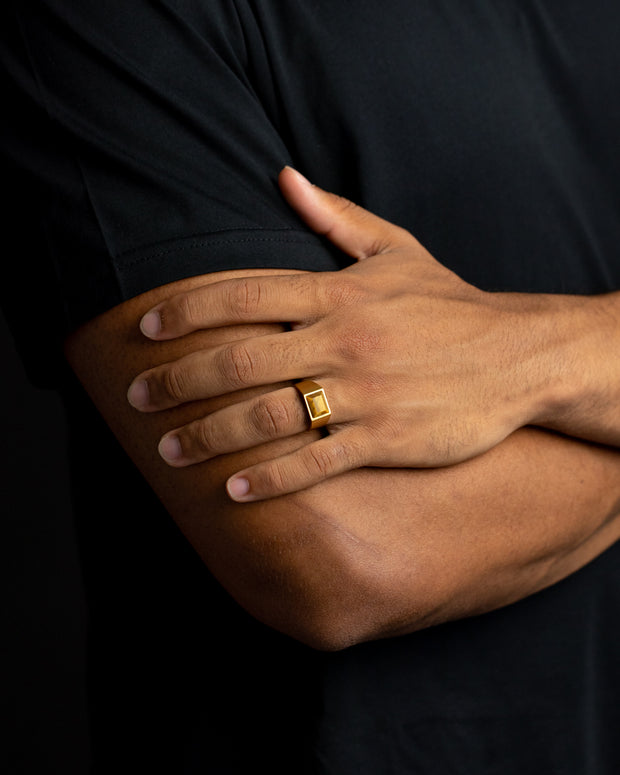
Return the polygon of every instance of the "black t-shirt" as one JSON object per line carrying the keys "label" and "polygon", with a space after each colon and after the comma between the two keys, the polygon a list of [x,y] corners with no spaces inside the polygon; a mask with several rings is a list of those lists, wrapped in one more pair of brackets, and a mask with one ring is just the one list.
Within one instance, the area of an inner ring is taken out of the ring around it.
{"label": "black t-shirt", "polygon": [[[18,254],[4,260],[3,301],[26,361],[38,381],[59,380],[72,422],[76,502],[90,611],[90,691],[97,772],[156,767],[172,772],[244,773],[265,767],[272,773],[399,775],[403,773],[618,773],[620,766],[619,658],[620,550],[616,545],[584,569],[555,586],[503,610],[406,636],[358,646],[333,655],[317,653],[251,620],[213,580],[75,385],[62,375],[57,343],[76,325],[144,290],[187,276],[231,268],[275,267],[336,271],[348,260],[304,228],[279,195],[275,177],[288,162],[318,184],[346,196],[411,231],[442,263],[484,289],[535,292],[596,293],[620,288],[620,46],[620,5],[614,0],[505,0],[415,0],[158,0],[20,1],[1,9],[4,74],[10,108],[1,138],[13,194],[6,226],[17,238]],[[82,450],[96,448],[106,463],[103,472],[89,464]]]}

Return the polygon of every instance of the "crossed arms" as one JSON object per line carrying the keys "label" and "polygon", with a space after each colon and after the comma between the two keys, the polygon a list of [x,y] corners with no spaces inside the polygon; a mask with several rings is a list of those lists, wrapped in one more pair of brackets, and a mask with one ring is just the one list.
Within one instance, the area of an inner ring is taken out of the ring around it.
{"label": "crossed arms", "polygon": [[[226,272],[182,281],[137,297],[85,325],[67,341],[66,355],[102,414],[192,544],[224,586],[251,613],[267,623],[318,648],[336,649],[364,640],[408,632],[440,622],[486,611],[511,603],[566,577],[611,545],[620,535],[620,456],[615,449],[541,429],[504,425],[504,432],[452,459],[411,462],[395,456],[383,462],[367,456],[349,470],[325,470],[312,487],[282,486],[279,492],[260,491],[260,466],[305,455],[310,447],[326,440],[318,433],[299,429],[248,448],[223,449],[221,454],[198,453],[184,465],[168,466],[156,450],[163,435],[231,407],[247,405],[291,384],[286,381],[237,384],[233,392],[206,391],[183,403],[183,394],[146,408],[159,411],[138,412],[126,402],[127,389],[139,373],[163,375],[149,385],[166,384],[165,365],[192,353],[213,352],[237,340],[247,341],[284,333],[283,325],[273,322],[227,324],[196,330],[180,338],[147,339],[137,326],[145,312],[183,293],[231,278],[285,274],[281,271]],[[566,431],[564,417],[577,434],[600,441],[614,440],[613,400],[603,412],[564,411],[558,430]],[[230,498],[224,486],[231,475],[245,471],[259,498],[239,503]],[[315,228],[321,215],[309,204],[308,221]],[[288,194],[295,205],[296,183],[290,178]],[[610,327],[608,313],[594,313]],[[379,435],[374,448],[387,448]],[[592,427],[591,416],[604,417]],[[594,351],[593,362],[604,355]],[[295,469],[284,469],[294,479]]]}

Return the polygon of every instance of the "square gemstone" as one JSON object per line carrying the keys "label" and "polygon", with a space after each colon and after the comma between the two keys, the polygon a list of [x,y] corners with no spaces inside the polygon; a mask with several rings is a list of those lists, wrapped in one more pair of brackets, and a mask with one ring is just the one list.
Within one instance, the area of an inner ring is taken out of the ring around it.
{"label": "square gemstone", "polygon": [[329,413],[329,409],[323,393],[321,392],[305,396],[311,413],[314,418],[317,418]]}

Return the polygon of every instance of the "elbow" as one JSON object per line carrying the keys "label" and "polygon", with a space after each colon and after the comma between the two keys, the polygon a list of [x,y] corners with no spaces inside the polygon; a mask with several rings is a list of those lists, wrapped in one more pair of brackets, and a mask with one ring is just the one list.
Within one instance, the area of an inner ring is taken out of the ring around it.
{"label": "elbow", "polygon": [[261,622],[315,649],[322,651],[338,651],[367,641],[403,634],[426,626],[431,601],[426,563],[417,561],[410,553],[397,551],[392,543],[366,539],[324,511],[310,508],[304,499],[289,497],[273,501],[258,502],[243,510],[243,519],[228,520],[226,524],[228,538],[225,543],[220,542],[205,560],[222,584],[244,609]]}
{"label": "elbow", "polygon": [[300,627],[298,622],[295,631],[288,633],[297,640],[315,650],[325,652],[334,652],[341,651],[370,639],[372,637],[362,637],[360,633],[342,627],[340,622],[322,620],[311,623],[309,627],[304,625]]}
{"label": "elbow", "polygon": [[439,621],[440,606],[435,606],[426,594],[407,594],[408,585],[398,583],[405,580],[400,575],[394,576],[388,573],[373,573],[366,567],[353,567],[347,562],[331,567],[332,579],[325,577],[318,584],[314,578],[296,575],[292,583],[271,597],[267,610],[258,615],[264,622],[316,650],[328,652],[336,652],[369,641],[407,634]]}
{"label": "elbow", "polygon": [[422,625],[422,616],[406,593],[415,582],[409,569],[405,575],[372,547],[343,535],[315,528],[290,536],[288,524],[285,535],[270,533],[267,541],[254,542],[250,572],[236,597],[243,607],[255,618],[314,649],[322,651],[339,651],[363,642],[412,631]]}
{"label": "elbow", "polygon": [[313,649],[326,652],[340,651],[368,640],[372,640],[376,635],[358,606],[350,605],[348,600],[343,600],[340,592],[321,589],[306,590],[302,598],[297,594],[291,594],[291,587],[262,600],[258,610],[247,609],[255,616],[266,624]]}
{"label": "elbow", "polygon": [[373,599],[372,593],[362,594],[354,579],[341,564],[335,562],[326,567],[322,557],[322,573],[316,574],[294,562],[283,568],[280,560],[276,571],[272,563],[261,563],[262,567],[259,573],[252,573],[251,583],[243,586],[235,595],[239,603],[253,616],[267,625],[318,651],[339,651],[372,638],[367,611]]}
{"label": "elbow", "polygon": [[340,651],[376,637],[376,633],[366,613],[372,604],[372,594],[362,599],[355,594],[353,585],[349,582],[346,594],[343,593],[344,586],[337,589],[328,584],[310,588],[306,587],[303,596],[296,594],[291,596],[283,595],[273,601],[269,624],[293,638],[316,650],[328,652]]}

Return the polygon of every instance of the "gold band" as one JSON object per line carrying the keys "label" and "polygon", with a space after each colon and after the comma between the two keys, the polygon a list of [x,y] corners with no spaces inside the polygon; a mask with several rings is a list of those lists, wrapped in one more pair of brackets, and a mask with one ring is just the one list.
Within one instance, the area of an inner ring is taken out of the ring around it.
{"label": "gold band", "polygon": [[317,383],[311,380],[303,380],[294,384],[295,388],[299,391],[303,398],[310,420],[310,426],[312,429],[321,427],[327,424],[331,416],[331,411],[323,388]]}

